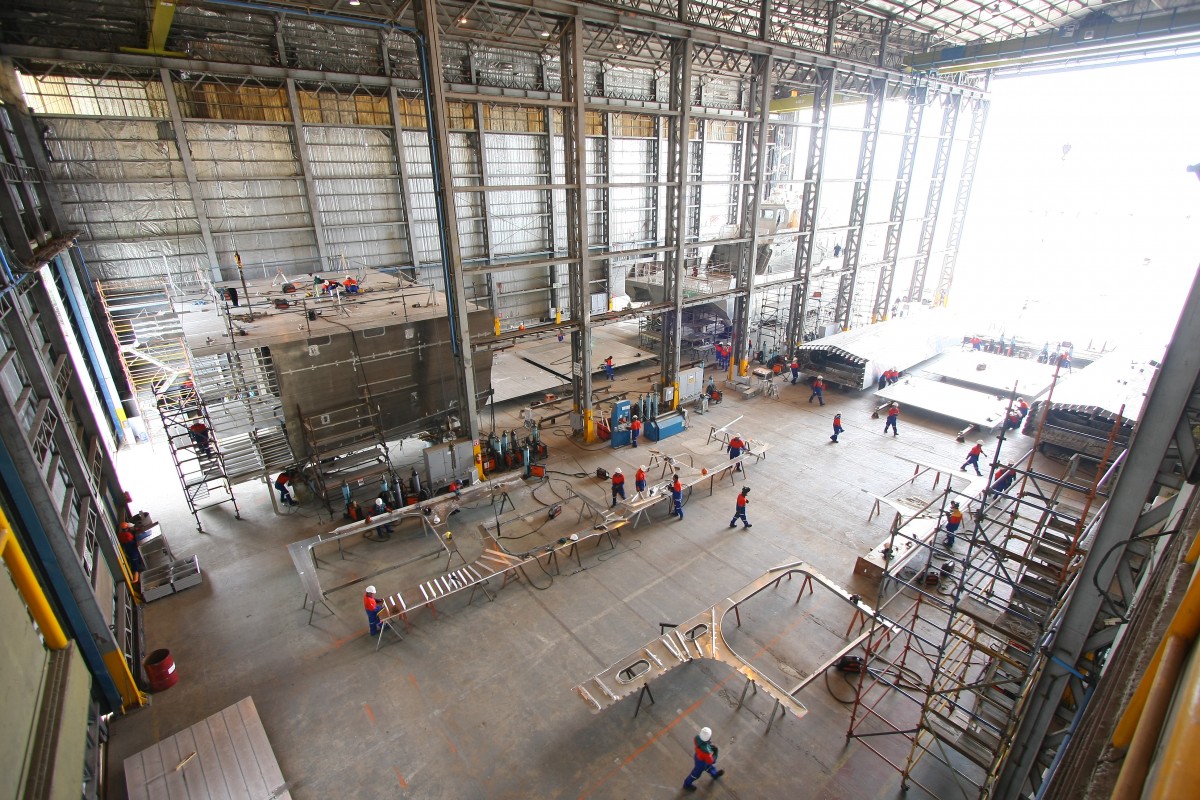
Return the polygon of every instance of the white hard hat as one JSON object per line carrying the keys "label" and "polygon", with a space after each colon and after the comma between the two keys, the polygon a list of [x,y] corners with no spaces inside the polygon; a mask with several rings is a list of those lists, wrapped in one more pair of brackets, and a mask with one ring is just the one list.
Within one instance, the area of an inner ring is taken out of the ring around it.
{"label": "white hard hat", "polygon": [[614,470],[614,474],[622,474],[622,470],[619,468],[615,468]]}
{"label": "white hard hat", "polygon": [[646,470],[646,466],[644,465],[640,465],[639,468],[641,471],[645,471]]}
{"label": "white hard hat", "polygon": [[699,732],[699,737],[701,741],[706,742],[710,741],[712,734],[711,728],[706,727],[702,727]]}
{"label": "white hard hat", "polygon": [[367,586],[365,592],[368,594],[375,594],[376,592],[376,587],[373,585]]}

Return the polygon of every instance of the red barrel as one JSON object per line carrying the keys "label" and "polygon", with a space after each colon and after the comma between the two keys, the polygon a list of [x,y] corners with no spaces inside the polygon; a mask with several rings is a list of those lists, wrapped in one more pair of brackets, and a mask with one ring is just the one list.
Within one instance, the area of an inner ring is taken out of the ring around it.
{"label": "red barrel", "polygon": [[159,649],[152,652],[143,662],[148,677],[151,690],[155,692],[167,690],[178,682],[178,676],[171,652],[167,649]]}

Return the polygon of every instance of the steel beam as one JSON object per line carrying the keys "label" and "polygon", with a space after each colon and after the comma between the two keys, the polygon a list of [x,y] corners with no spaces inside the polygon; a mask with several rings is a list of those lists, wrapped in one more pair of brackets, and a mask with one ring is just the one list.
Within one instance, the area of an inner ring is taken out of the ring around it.
{"label": "steel beam", "polygon": [[965,146],[964,158],[947,240],[943,263],[934,300],[935,305],[947,304],[953,279],[980,150],[980,146],[990,104],[989,100],[982,98],[972,98],[971,127]]}
{"label": "steel beam", "polygon": [[315,189],[313,176],[305,138],[303,120],[295,80],[288,78],[285,83],[291,114],[296,153],[301,169],[318,255],[325,269],[330,268],[330,254],[328,253],[318,196]]}
{"label": "steel beam", "polygon": [[938,141],[918,246],[917,258],[914,262],[907,300],[915,304],[923,300],[928,266],[931,256],[951,153],[962,102],[962,96],[952,95],[945,98],[945,106]]}
{"label": "steel beam", "polygon": [[427,73],[425,100],[428,121],[435,203],[438,213],[439,233],[453,349],[456,360],[460,392],[459,405],[466,417],[461,423],[472,439],[479,439],[480,427],[477,409],[477,392],[470,338],[468,307],[463,273],[458,216],[450,186],[452,171],[448,135],[450,129],[442,68],[443,58],[435,0],[416,0],[413,6],[419,32],[418,44]]}
{"label": "steel beam", "polygon": [[[756,124],[744,126],[745,145],[742,164],[742,175],[748,186],[741,194],[739,237],[749,237],[749,242],[741,248],[742,257],[739,267],[736,288],[746,293],[736,301],[735,340],[735,354],[741,354],[749,335],[751,315],[761,249],[758,223],[765,186],[767,140],[769,131],[775,62],[771,57],[759,57],[757,61],[750,91],[752,113],[756,115]],[[785,352],[791,353],[792,344],[788,341],[784,345]]]}
{"label": "steel beam", "polygon": [[790,302],[786,341],[789,353],[804,340],[806,329],[805,321],[808,305],[808,291],[811,274],[824,173],[824,166],[831,114],[838,76],[836,70],[822,70],[820,79],[815,88],[804,188],[794,270],[795,282]]}
{"label": "steel beam", "polygon": [[926,101],[926,89],[921,88],[910,91],[908,102],[908,112],[900,152],[882,263],[871,322],[878,322],[888,319],[895,273],[899,258],[899,253],[916,157]]}
{"label": "steel beam", "polygon": [[[1130,549],[1126,543],[1140,527],[1140,517],[1160,511],[1147,505],[1159,488],[1156,477],[1181,435],[1194,447],[1190,423],[1181,433],[1179,421],[1187,419],[1190,402],[1200,391],[1200,351],[1194,345],[1200,338],[1200,274],[1196,275],[1157,376],[1146,399],[1137,428],[1130,443],[1122,472],[1106,504],[1104,516],[1096,531],[1089,549],[1092,555],[1082,563],[1076,592],[1065,610],[1055,638],[1043,645],[1049,650],[1049,663],[1029,698],[1020,726],[1013,738],[1013,750],[1002,771],[994,795],[998,798],[1018,798],[1028,783],[1040,777],[1033,771],[1046,748],[1052,722],[1070,678],[1085,653],[1086,643],[1111,609],[1106,608],[1109,598],[1095,587],[1111,587],[1124,559],[1120,557],[1104,558],[1111,551]],[[1164,502],[1173,503],[1178,495],[1172,494]]]}
{"label": "steel beam", "polygon": [[210,276],[213,280],[220,281],[222,276],[204,196],[192,156],[185,126],[174,87],[173,80],[168,69],[162,68],[159,73],[170,115],[176,146],[192,198],[194,210],[209,264]]}
{"label": "steel beam", "polygon": [[881,126],[883,107],[886,101],[889,87],[886,79],[874,79],[872,92],[866,99],[863,128],[854,192],[852,197],[849,224],[844,251],[844,263],[849,272],[840,282],[835,313],[835,323],[843,330],[849,330],[851,311],[860,263],[861,246],[866,220],[875,160],[875,153]]}
{"label": "steel beam", "polygon": [[584,443],[590,443],[596,439],[592,389],[592,329],[589,285],[591,261],[588,248],[586,122],[585,57],[584,53],[585,33],[583,19],[574,17],[560,43],[561,82],[565,94],[573,101],[573,106],[563,112],[564,157],[567,183],[574,187],[566,189],[568,264],[569,293],[574,326],[571,334],[573,409],[579,416]]}

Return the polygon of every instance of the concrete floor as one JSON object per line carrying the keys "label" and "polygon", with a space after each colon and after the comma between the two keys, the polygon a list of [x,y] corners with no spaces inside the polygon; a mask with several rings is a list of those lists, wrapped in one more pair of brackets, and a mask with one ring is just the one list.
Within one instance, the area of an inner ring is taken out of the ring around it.
{"label": "concrete floor", "polygon": [[[871,419],[872,393],[828,392],[825,407],[807,403],[808,387],[784,385],[780,399],[742,399],[733,391],[705,416],[692,415],[692,429],[663,443],[667,453],[694,453],[697,464],[718,464],[725,456],[716,444],[704,445],[709,429],[740,417],[736,431],[773,444],[766,460],[749,468],[751,530],[727,528],[737,490],[729,484],[693,493],[683,523],[658,514],[654,523],[623,534],[615,550],[589,549],[554,578],[532,571],[530,584],[509,584],[494,600],[455,598],[439,607],[438,618],[422,612],[403,642],[389,640],[377,653],[361,607],[362,582],[330,594],[334,616],[320,608],[311,626],[285,545],[339,525],[311,503],[284,517],[274,515],[265,484],[236,487],[242,521],[228,504],[202,512],[206,534],[197,533],[162,445],[142,445],[122,452],[119,467],[137,508],[153,512],[178,555],[198,554],[205,583],[145,608],[147,649],[170,647],[180,673],[179,685],[154,697],[150,706],[113,721],[109,751],[112,797],[124,797],[123,758],[251,694],[294,798],[666,798],[680,795],[697,728],[711,726],[726,775],[715,784],[702,777],[698,797],[898,798],[900,775],[856,741],[845,743],[849,712],[819,680],[799,697],[810,714],[782,719],[764,736],[770,701],[762,693],[735,711],[743,682],[730,668],[705,661],[682,666],[651,686],[655,702],[633,718],[633,698],[594,716],[571,688],[658,634],[658,623],[687,619],[780,563],[803,559],[871,604],[878,588],[852,575],[854,561],[887,535],[887,519],[867,520],[871,492],[884,494],[912,475],[912,466],[895,455],[960,464],[969,445],[954,442],[955,423],[904,413],[898,438],[882,434],[883,420]],[[787,683],[837,648],[849,621],[849,607],[817,595],[793,606],[795,586],[784,585],[745,608],[737,647]],[[446,565],[438,544],[405,527],[387,543],[354,540],[320,577],[328,587],[410,559],[414,562],[371,579],[385,592],[436,574]],[[607,500],[607,482],[572,475],[621,465],[628,474],[649,459],[648,451],[575,445],[563,425],[545,432],[555,476],[601,503]],[[455,516],[456,535],[470,559],[478,523],[494,518],[487,506]],[[497,427],[519,427],[515,403],[498,410]],[[846,430],[839,445],[829,442],[831,418],[840,410]],[[517,498],[519,512],[550,499],[544,491]],[[517,552],[560,529],[504,543]],[[1014,458],[1029,447],[1030,438],[1017,435],[1005,448]],[[615,387],[642,390],[631,366]],[[933,786],[946,779],[929,760],[925,779]],[[554,524],[580,529],[571,510]],[[933,495],[927,477],[910,492]]]}

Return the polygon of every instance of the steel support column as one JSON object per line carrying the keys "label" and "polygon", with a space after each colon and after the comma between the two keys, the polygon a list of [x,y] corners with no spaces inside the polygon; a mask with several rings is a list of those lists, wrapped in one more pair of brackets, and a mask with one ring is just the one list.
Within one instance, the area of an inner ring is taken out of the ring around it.
{"label": "steel support column", "polygon": [[861,246],[865,225],[874,167],[874,158],[882,120],[882,110],[887,97],[889,85],[885,78],[872,79],[872,90],[866,101],[855,186],[852,198],[849,222],[844,251],[844,264],[847,271],[840,284],[835,312],[835,323],[843,330],[849,330],[851,312],[861,255]]}
{"label": "steel support column", "polygon": [[922,225],[907,298],[909,302],[916,304],[923,301],[928,266],[931,256],[954,138],[962,103],[962,95],[955,94],[946,97],[942,120]]}
{"label": "steel support column", "polygon": [[908,112],[902,140],[881,268],[872,315],[871,323],[888,319],[895,273],[899,258],[899,253],[919,141],[919,135],[927,102],[925,86],[917,86],[910,91],[908,102]]}
{"label": "steel support column", "polygon": [[572,363],[573,407],[579,419],[585,444],[596,439],[592,391],[592,333],[589,285],[590,274],[587,178],[585,65],[585,34],[583,19],[575,16],[562,38],[560,48],[561,80],[564,97],[573,103],[563,111],[564,152],[566,188],[566,212],[570,304],[573,327],[571,336]]}
{"label": "steel support column", "polygon": [[[752,106],[750,111],[756,122],[745,125],[745,145],[742,162],[742,179],[749,182],[742,187],[741,198],[739,236],[748,238],[749,242],[740,248],[742,255],[738,268],[737,289],[745,292],[735,300],[735,352],[740,365],[745,346],[749,333],[754,300],[755,283],[761,254],[760,237],[758,225],[765,183],[766,155],[775,62],[771,56],[757,58],[750,94]],[[785,344],[785,352],[790,352],[790,344]]]}
{"label": "steel support column", "polygon": [[792,288],[788,320],[786,346],[789,353],[803,340],[805,334],[809,283],[815,246],[816,233],[823,183],[824,163],[830,123],[831,111],[837,83],[837,71],[832,69],[821,69],[819,81],[814,88],[815,95],[813,102],[808,153],[805,170],[805,181],[794,270],[795,283]]}
{"label": "steel support column", "polygon": [[288,78],[285,83],[291,114],[296,153],[300,166],[314,234],[316,248],[323,268],[329,268],[330,263],[318,198],[314,185],[310,160],[307,149],[302,112],[294,79]]}
{"label": "steel support column", "polygon": [[690,140],[691,112],[694,99],[692,93],[692,70],[693,48],[690,40],[674,40],[671,47],[670,86],[670,107],[673,113],[668,124],[667,147],[668,184],[666,216],[666,251],[664,259],[664,301],[673,305],[662,316],[661,331],[660,376],[663,387],[673,385],[678,373],[681,358],[679,328],[683,305],[683,285],[686,268],[685,258],[688,229],[688,197],[690,189]]}
{"label": "steel support column", "polygon": [[991,101],[984,98],[975,98],[970,101],[972,105],[970,133],[966,142],[963,164],[954,206],[942,269],[940,274],[934,301],[937,306],[947,304],[952,283],[979,155],[981,142]]}
{"label": "steel support column", "polygon": [[[1200,338],[1200,274],[1196,275],[1161,366],[1146,399],[1122,472],[1107,502],[1103,520],[1099,524],[1078,577],[1078,588],[1066,609],[1054,639],[1042,645],[1049,650],[1049,663],[1028,701],[1021,723],[1013,739],[1013,750],[1000,775],[995,794],[997,798],[1019,798],[1029,782],[1038,783],[1037,765],[1051,738],[1050,728],[1071,676],[1087,651],[1091,637],[1099,627],[1107,627],[1106,618],[1126,615],[1128,608],[1112,608],[1110,599],[1095,587],[1111,587],[1124,558],[1104,557],[1112,551],[1130,549],[1121,545],[1146,528],[1148,519],[1171,513],[1161,505],[1174,503],[1179,494],[1169,493],[1156,508],[1149,504],[1161,487],[1160,476],[1173,484],[1180,480],[1171,461],[1178,461],[1180,452],[1195,455],[1196,443],[1188,415],[1195,398],[1200,395],[1200,351],[1194,345]],[[1127,607],[1134,599],[1126,596],[1124,603]],[[1196,480],[1185,472],[1183,478]]]}
{"label": "steel support column", "polygon": [[219,260],[217,255],[210,222],[207,213],[206,202],[191,153],[190,146],[170,71],[163,67],[159,73],[170,115],[176,147],[191,195],[197,222],[209,264],[210,277],[217,282],[222,279]]}
{"label": "steel support column", "polygon": [[440,244],[453,350],[458,363],[459,403],[466,418],[462,420],[463,430],[473,439],[479,439],[480,427],[477,410],[477,393],[471,346],[466,294],[463,275],[458,216],[451,184],[452,171],[448,137],[449,124],[445,82],[441,66],[444,62],[435,3],[431,0],[416,0],[413,7],[419,33],[418,43],[427,72],[427,80],[424,98],[428,122],[435,204],[438,214]]}

